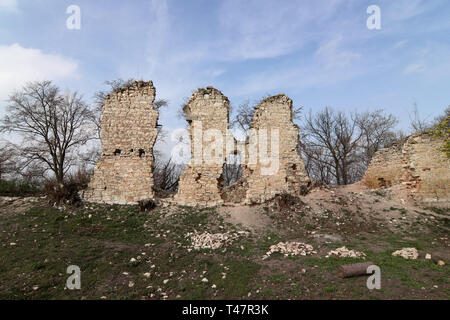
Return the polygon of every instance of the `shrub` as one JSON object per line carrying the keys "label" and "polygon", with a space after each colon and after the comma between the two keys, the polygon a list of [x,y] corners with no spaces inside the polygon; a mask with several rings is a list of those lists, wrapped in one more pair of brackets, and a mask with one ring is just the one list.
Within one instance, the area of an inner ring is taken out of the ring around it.
{"label": "shrub", "polygon": [[436,137],[442,137],[444,141],[443,145],[439,150],[447,155],[448,158],[450,158],[450,115],[447,115],[444,119],[431,130],[431,133]]}
{"label": "shrub", "polygon": [[0,196],[12,196],[16,197],[25,196],[29,196],[38,194],[40,192],[39,188],[35,185],[31,183],[24,180],[4,180],[0,179]]}
{"label": "shrub", "polygon": [[82,168],[74,172],[68,174],[63,185],[58,185],[57,181],[53,179],[47,181],[44,187],[44,191],[47,195],[49,197],[49,201],[57,203],[62,203],[73,205],[79,205],[81,202],[81,198],[78,192],[88,187],[87,186],[93,171]]}

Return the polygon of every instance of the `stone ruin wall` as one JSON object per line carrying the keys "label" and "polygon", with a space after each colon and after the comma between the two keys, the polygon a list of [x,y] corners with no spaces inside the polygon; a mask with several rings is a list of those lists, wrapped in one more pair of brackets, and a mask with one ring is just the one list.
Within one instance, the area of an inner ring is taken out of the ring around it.
{"label": "stone ruin wall", "polygon": [[[229,122],[230,104],[228,98],[215,88],[208,87],[196,91],[184,108],[186,119],[190,125],[192,159],[180,178],[178,192],[173,199],[178,204],[192,206],[215,206],[229,200],[227,194],[231,195],[232,201],[246,204],[261,203],[268,200],[281,193],[301,194],[308,188],[310,181],[306,174],[301,156],[296,150],[299,138],[298,127],[293,123],[292,100],[284,95],[278,95],[265,99],[256,107],[252,129],[266,129],[268,142],[267,154],[271,155],[271,130],[277,129],[279,140],[279,163],[278,170],[268,175],[263,174],[264,167],[269,165],[260,163],[259,150],[256,163],[249,161],[249,144],[244,145],[245,160],[242,164],[243,176],[233,187],[222,188],[221,177],[226,157],[226,147]],[[96,165],[93,178],[83,196],[86,201],[122,204],[135,203],[140,200],[153,198],[153,148],[157,135],[158,111],[154,109],[155,89],[152,83],[140,81],[124,88],[116,89],[112,94],[107,96],[102,112],[102,155]],[[200,126],[203,134],[210,128],[220,132],[223,138],[223,149],[218,151],[218,160],[212,156],[215,150],[209,147],[212,142],[210,137],[201,136],[193,134]],[[236,142],[233,137],[234,151],[237,152]],[[200,158],[200,163],[194,160]]]}
{"label": "stone ruin wall", "polygon": [[438,150],[443,144],[443,140],[435,138],[428,134],[413,136],[408,139],[403,148],[406,160],[408,160],[405,167],[407,173],[403,182],[411,192],[414,198],[422,203],[450,205],[450,161],[443,152]]}
{"label": "stone ruin wall", "polygon": [[[222,172],[223,164],[225,161],[225,138],[227,133],[229,116],[229,100],[218,90],[208,86],[206,89],[199,89],[193,94],[188,103],[183,110],[190,125],[189,131],[191,139],[191,153],[193,156],[188,166],[181,175],[178,188],[178,192],[175,196],[175,201],[179,204],[193,206],[197,205],[204,206],[213,206],[224,203],[220,195],[219,182]],[[206,130],[213,129],[219,130],[224,138],[223,149],[219,156],[219,162],[213,161],[210,164],[203,160],[209,159],[213,160],[212,152],[208,153],[209,148],[212,140],[208,141],[207,137],[203,137],[203,141],[194,141],[194,137],[198,138],[194,132],[200,124],[203,134]],[[194,153],[201,163],[196,163]]]}
{"label": "stone ruin wall", "polygon": [[153,175],[152,171],[153,159],[153,148],[157,135],[158,112],[153,105],[155,97],[155,89],[152,82],[136,81],[130,86],[114,90],[112,94],[108,95],[102,110],[102,131],[101,135],[102,147],[102,155],[95,167],[94,174],[83,197],[86,201],[122,204],[128,204],[153,197]]}
{"label": "stone ruin wall", "polygon": [[[277,129],[279,140],[278,156],[279,163],[276,171],[272,174],[263,173],[264,167],[268,168],[271,164],[262,164],[260,160],[259,143],[256,143],[257,155],[256,161],[249,156],[249,144],[247,143],[241,151],[246,153],[242,164],[243,176],[235,185],[222,189],[221,182],[221,176],[226,157],[226,150],[229,109],[229,101],[221,92],[211,87],[196,90],[184,110],[190,127],[192,154],[199,152],[196,148],[196,143],[193,139],[196,121],[201,121],[203,131],[213,128],[221,130],[223,138],[223,151],[220,157],[220,163],[208,164],[195,164],[193,158],[181,176],[178,193],[175,197],[176,203],[184,205],[191,205],[212,206],[223,203],[224,201],[248,204],[261,203],[273,198],[278,194],[285,193],[299,195],[306,191],[311,182],[307,176],[301,156],[297,151],[299,136],[298,128],[293,122],[292,100],[284,95],[278,95],[265,99],[256,107],[252,129],[266,129],[268,144],[267,156],[271,154],[271,130]],[[208,139],[204,138],[203,151],[208,150]],[[238,150],[235,139],[233,149],[237,154]]]}
{"label": "stone ruin wall", "polygon": [[389,148],[382,149],[375,153],[371,160],[369,167],[363,179],[363,183],[370,188],[375,189],[383,187],[388,187],[400,183],[404,174],[404,167],[402,149],[405,141],[398,143]]}
{"label": "stone ruin wall", "polygon": [[434,205],[450,206],[450,161],[443,152],[438,150],[442,145],[444,141],[440,138],[435,138],[426,133],[412,135],[403,143],[377,152],[370,164],[367,172],[363,180],[364,184],[371,188],[376,188],[398,184],[402,184],[408,191],[410,196],[421,204]]}
{"label": "stone ruin wall", "polygon": [[[273,198],[278,194],[285,193],[296,195],[304,193],[310,184],[310,180],[306,173],[303,161],[297,149],[299,138],[299,127],[293,123],[293,101],[282,93],[265,99],[256,107],[253,122],[251,128],[258,130],[262,129],[267,131],[267,137],[268,145],[267,152],[264,150],[259,150],[260,144],[257,144],[258,154],[258,161],[255,163],[249,163],[250,157],[246,157],[247,162],[244,168],[244,177],[246,184],[245,198],[242,201],[247,204],[261,203]],[[271,164],[261,163],[261,154],[266,153],[269,159],[273,148],[271,136],[275,129],[278,133],[278,137],[275,141],[279,141],[278,148],[278,170],[272,174],[267,174],[263,172],[265,166],[266,170]]]}

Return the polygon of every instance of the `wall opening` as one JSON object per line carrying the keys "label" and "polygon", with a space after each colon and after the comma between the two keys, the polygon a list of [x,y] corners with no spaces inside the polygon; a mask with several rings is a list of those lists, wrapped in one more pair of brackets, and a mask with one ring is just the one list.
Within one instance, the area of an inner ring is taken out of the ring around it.
{"label": "wall opening", "polygon": [[233,185],[241,179],[243,171],[241,164],[241,158],[239,154],[229,154],[222,168],[221,182],[221,187],[228,187]]}

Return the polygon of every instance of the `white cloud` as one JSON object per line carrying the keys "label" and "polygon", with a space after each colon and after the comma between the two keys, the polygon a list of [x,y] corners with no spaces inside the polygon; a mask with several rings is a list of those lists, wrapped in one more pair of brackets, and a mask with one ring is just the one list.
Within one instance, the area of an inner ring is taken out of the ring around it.
{"label": "white cloud", "polygon": [[320,25],[322,30],[327,30],[330,26],[327,20],[336,13],[342,0],[305,2],[300,5],[296,2],[283,2],[283,6],[277,1],[266,1],[254,0],[248,1],[231,0],[222,2],[219,19],[223,53],[226,60],[239,60],[269,58],[277,57],[294,52],[310,41],[317,37],[317,25]]}
{"label": "white cloud", "polygon": [[[176,21],[171,8],[165,0],[152,0],[149,20],[152,25],[148,28],[147,49],[146,56],[148,64],[146,72],[155,83],[161,96],[173,101],[179,101],[181,97],[190,95],[190,91],[200,86],[213,85],[220,76],[228,74],[227,65],[253,59],[277,58],[301,50],[305,44],[315,43],[322,35],[335,28],[335,16],[344,0],[318,0],[314,2],[305,2],[301,6],[296,2],[288,2],[280,6],[278,2],[253,0],[248,1],[230,0],[221,2],[218,11],[214,12],[211,17],[213,38],[191,38],[190,35],[196,30],[186,29]],[[341,46],[323,57],[330,66],[347,65],[355,56],[349,51],[343,50]],[[128,72],[129,68],[124,66],[123,73]],[[338,55],[333,63],[333,54]]]}
{"label": "white cloud", "polygon": [[396,42],[394,45],[394,49],[398,49],[404,47],[408,42],[408,40],[403,40]]}
{"label": "white cloud", "polygon": [[76,61],[59,55],[43,53],[40,49],[25,48],[16,43],[8,46],[0,46],[0,105],[2,105],[14,89],[20,89],[26,82],[38,80],[53,80],[66,79],[72,77],[77,77],[77,73],[78,65]]}
{"label": "white cloud", "polygon": [[[394,21],[401,21],[410,19],[422,14],[426,11],[431,9],[440,1],[436,1],[430,4],[429,0],[426,1],[422,0],[397,0],[395,1],[389,1],[383,6],[381,11],[382,15],[386,12],[388,19]],[[387,10],[382,10],[384,6]]]}
{"label": "white cloud", "polygon": [[349,50],[343,50],[341,45],[343,38],[340,34],[328,41],[322,43],[316,52],[316,56],[322,61],[326,69],[337,68],[341,68],[350,66],[356,60],[360,58],[360,54],[353,52]]}
{"label": "white cloud", "polygon": [[421,63],[412,63],[405,67],[404,72],[405,74],[422,73],[426,71],[426,67]]}
{"label": "white cloud", "polygon": [[4,11],[13,12],[18,11],[18,0],[0,0],[0,11]]}

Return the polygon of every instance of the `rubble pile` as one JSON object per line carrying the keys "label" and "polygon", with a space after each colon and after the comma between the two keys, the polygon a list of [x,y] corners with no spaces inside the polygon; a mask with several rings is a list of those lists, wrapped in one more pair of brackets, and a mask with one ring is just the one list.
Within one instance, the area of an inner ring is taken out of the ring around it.
{"label": "rubble pile", "polygon": [[215,250],[220,248],[225,245],[229,244],[240,237],[249,235],[247,231],[239,231],[235,233],[228,232],[224,233],[217,233],[211,234],[213,233],[205,232],[200,234],[196,232],[186,234],[186,237],[190,237],[193,249],[197,250],[206,249],[210,249]]}
{"label": "rubble pile", "polygon": [[325,257],[328,258],[332,256],[338,257],[341,258],[361,258],[365,259],[366,256],[365,253],[347,249],[344,245],[343,247],[338,248],[329,252],[328,253]]}
{"label": "rubble pile", "polygon": [[317,253],[318,252],[314,251],[313,246],[312,246],[308,244],[297,242],[280,242],[276,245],[271,246],[269,251],[263,256],[263,260],[268,258],[273,253],[278,252],[282,254],[284,254],[285,257],[290,256],[295,256],[299,255],[304,256]]}
{"label": "rubble pile", "polygon": [[404,258],[405,259],[412,259],[414,260],[418,258],[419,254],[417,249],[415,248],[404,248],[400,250],[398,250],[392,253],[392,256],[400,256]]}

